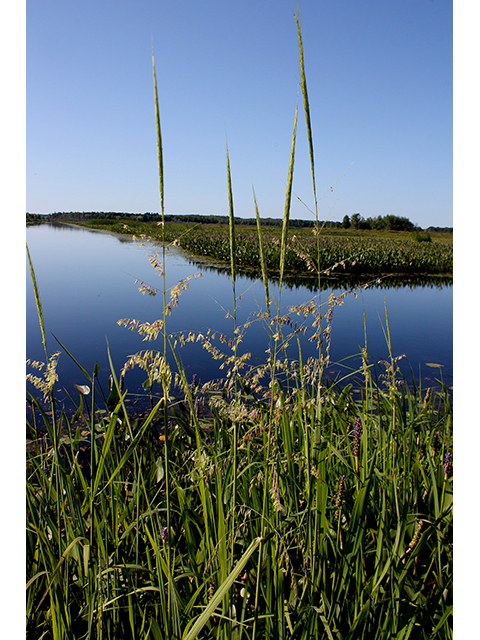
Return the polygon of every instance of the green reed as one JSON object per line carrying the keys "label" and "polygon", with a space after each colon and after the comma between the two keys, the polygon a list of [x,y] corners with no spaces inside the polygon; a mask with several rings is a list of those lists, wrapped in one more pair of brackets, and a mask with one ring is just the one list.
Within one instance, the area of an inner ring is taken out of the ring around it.
{"label": "green reed", "polygon": [[[155,114],[157,141],[160,202],[161,206],[162,256],[162,286],[163,308],[163,351],[164,363],[167,359],[167,311],[165,269],[166,246],[165,233],[164,175],[162,138],[161,133],[160,115],[154,54],[152,45],[152,63],[154,87]],[[168,430],[168,414],[169,384],[166,376],[162,376],[163,398],[164,444],[164,459],[166,490],[166,538],[170,540],[171,530],[171,502],[170,493],[171,489],[170,472],[170,440]],[[176,612],[173,582],[171,577],[172,561],[171,547],[168,543],[167,548],[168,592],[167,606],[169,614],[168,621],[169,634],[178,635],[179,627]]]}
{"label": "green reed", "polygon": [[258,208],[256,198],[255,192],[252,185],[255,210],[256,216],[260,263],[262,276],[262,280],[264,285],[265,298],[268,318],[270,315],[270,298],[268,282],[268,272],[265,259],[263,239],[262,233],[261,222]]}
{"label": "green reed", "polygon": [[[296,229],[292,232],[296,241],[287,243],[284,259],[284,274],[293,273],[309,275],[318,280],[318,275],[373,274],[451,274],[453,269],[453,252],[452,245],[441,242],[419,243],[412,238],[392,232],[389,236],[375,232],[365,232],[360,236],[352,234],[327,235],[324,230],[320,236],[316,237],[311,229]],[[198,228],[191,234],[185,235],[180,244],[185,249],[194,256],[208,256],[217,261],[227,261],[229,256],[228,238],[224,229],[220,226],[210,226],[206,229]],[[242,230],[237,235],[236,264],[238,268],[251,269],[253,265],[258,265],[260,261],[260,251],[256,232]],[[263,226],[263,247],[266,266],[271,275],[279,275],[280,242],[281,236],[279,232]]]}
{"label": "green reed", "polygon": [[[186,640],[197,638],[335,638],[410,639],[452,638],[452,405],[449,391],[443,383],[438,392],[405,383],[392,350],[387,312],[385,316],[385,335],[390,355],[386,362],[369,362],[367,344],[361,349],[359,369],[353,367],[343,380],[328,384],[321,378],[322,362],[317,357],[303,361],[300,341],[297,362],[282,357],[279,349],[308,329],[317,341],[323,340],[323,358],[329,358],[329,328],[340,299],[330,296],[323,317],[325,331],[320,328],[319,298],[289,311],[301,317],[296,328],[278,309],[276,318],[261,316],[275,333],[275,346],[263,368],[247,368],[237,346],[236,303],[235,279],[242,250],[250,251],[234,224],[230,162],[227,147],[227,179],[230,220],[225,252],[231,267],[234,314],[233,336],[167,334],[167,317],[189,279],[172,288],[168,302],[163,264],[151,261],[163,281],[163,320],[157,324],[121,321],[148,340],[163,335],[163,352],[139,351],[117,375],[110,357],[111,395],[103,394],[98,364],[91,375],[79,365],[87,384],[76,386],[79,394],[73,417],[58,408],[54,393],[54,365],[42,376],[29,378],[51,404],[51,417],[40,400],[31,394],[32,419],[26,422],[32,437],[27,453],[27,638],[171,638]],[[317,260],[316,278],[322,269],[322,250],[303,255],[305,246],[287,237],[297,120],[296,110],[281,239],[276,244],[258,225],[257,246],[265,276],[272,260],[283,281],[290,260]],[[227,379],[202,385],[187,380],[177,347],[190,340],[198,341],[227,367]],[[131,365],[145,368],[149,385],[160,384],[162,399],[145,414],[128,415],[125,373]],[[153,59],[162,222],[164,194],[159,108]],[[43,337],[46,331],[33,267],[30,263]],[[167,225],[161,224],[163,259],[168,238]],[[167,346],[178,368],[175,376],[167,363]],[[342,258],[327,251],[330,270]],[[182,241],[202,234],[198,227]],[[141,283],[142,293],[155,290]],[[364,247],[355,247],[356,260]],[[268,252],[276,246],[275,261]]]}
{"label": "green reed", "polygon": [[[453,246],[451,237],[441,233],[430,242],[417,242],[414,234],[397,232],[329,230],[320,225],[321,234],[317,236],[314,228],[293,228],[286,246],[283,279],[291,275],[309,276],[318,283],[318,276],[354,276],[362,277],[375,274],[419,275],[451,275],[453,271]],[[215,262],[231,263],[229,232],[224,225],[177,223],[165,222],[165,242],[172,242],[177,239],[179,245],[194,258],[209,258]],[[261,257],[257,231],[244,225],[236,226],[235,264],[237,273],[255,272],[261,275]],[[93,228],[100,228],[161,242],[162,236],[156,223],[136,221],[129,221],[127,230],[122,222],[108,220],[96,220],[81,224]],[[281,232],[277,228],[261,225],[265,265],[271,277],[279,277]]]}

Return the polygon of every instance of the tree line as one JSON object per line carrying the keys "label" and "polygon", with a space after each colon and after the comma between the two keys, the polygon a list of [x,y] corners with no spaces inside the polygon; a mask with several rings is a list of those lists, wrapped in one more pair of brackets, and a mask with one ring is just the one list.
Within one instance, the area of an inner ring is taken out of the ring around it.
{"label": "tree line", "polygon": [[[365,218],[359,213],[355,213],[350,216],[345,215],[342,222],[334,221],[320,221],[319,224],[328,228],[338,228],[360,230],[385,230],[413,232],[421,229],[407,218],[390,214],[383,216],[369,217]],[[146,212],[142,214],[119,212],[101,212],[56,212],[48,214],[37,214],[27,212],[26,217],[27,224],[37,224],[42,222],[57,221],[118,220],[134,220],[144,222],[159,222],[160,214],[153,212]],[[206,224],[228,224],[228,215],[176,214],[165,214],[165,222],[184,222]],[[293,228],[314,227],[316,222],[312,220],[290,219],[289,226]],[[269,218],[262,218],[262,225],[281,227],[284,221],[280,218]],[[235,225],[256,225],[256,219],[235,217]],[[454,228],[448,227],[428,227],[425,231],[452,232]]]}

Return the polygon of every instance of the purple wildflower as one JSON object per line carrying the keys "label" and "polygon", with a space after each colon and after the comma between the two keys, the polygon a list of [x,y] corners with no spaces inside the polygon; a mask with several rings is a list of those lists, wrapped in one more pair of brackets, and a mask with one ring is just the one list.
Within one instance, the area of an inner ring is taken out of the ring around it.
{"label": "purple wildflower", "polygon": [[353,434],[354,436],[354,454],[357,458],[358,457],[360,452],[360,443],[361,439],[362,431],[361,421],[360,418],[357,418],[354,424]]}
{"label": "purple wildflower", "polygon": [[311,566],[310,557],[307,555],[304,560],[304,573],[310,573],[311,571]]}
{"label": "purple wildflower", "polygon": [[452,476],[453,474],[453,465],[452,454],[449,450],[445,455],[444,462],[444,467],[445,477],[448,478]]}
{"label": "purple wildflower", "polygon": [[339,484],[336,501],[336,505],[337,509],[340,508],[343,496],[344,484],[346,477],[344,473],[339,479]]}
{"label": "purple wildflower", "polygon": [[354,439],[354,445],[353,445],[355,460],[355,472],[358,476],[359,472],[359,464],[360,446],[362,431],[361,418],[356,418],[354,425],[353,433]]}

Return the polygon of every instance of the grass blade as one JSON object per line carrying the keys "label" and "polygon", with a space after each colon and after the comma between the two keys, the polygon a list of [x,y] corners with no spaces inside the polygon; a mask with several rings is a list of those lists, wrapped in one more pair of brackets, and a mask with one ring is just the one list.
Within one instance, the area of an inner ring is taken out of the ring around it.
{"label": "grass blade", "polygon": [[270,317],[270,302],[267,271],[261,227],[261,223],[257,204],[255,192],[252,185],[257,225],[257,229],[259,245],[260,261],[261,264],[262,278],[264,285],[265,294],[267,309],[268,317]]}
{"label": "grass blade", "polygon": [[309,103],[304,62],[304,56],[300,20],[297,9],[297,13],[294,16],[297,28],[299,51],[299,56],[301,79],[301,86],[303,98],[307,132],[312,178],[313,189],[315,204],[316,221],[318,222],[317,199],[316,192],[315,169],[314,157],[313,140]]}
{"label": "grass blade", "polygon": [[290,157],[288,172],[287,185],[284,210],[281,241],[280,268],[279,293],[279,305],[280,303],[280,294],[284,270],[289,221],[291,204],[291,200],[293,180],[295,150],[298,109],[298,97],[295,114],[292,138]]}
{"label": "grass blade", "polygon": [[43,314],[42,306],[37,283],[36,277],[31,258],[29,251],[28,245],[27,243],[26,248],[29,262],[31,278],[33,286],[35,299],[39,321],[42,338],[42,342],[47,360],[48,360],[48,356],[46,342],[45,330]]}
{"label": "grass blade", "polygon": [[230,253],[232,277],[232,286],[235,294],[236,261],[235,226],[234,217],[233,196],[231,178],[230,162],[229,158],[228,143],[226,149],[227,175],[227,180],[229,204],[229,226],[230,248]]}
{"label": "grass blade", "polygon": [[161,134],[160,117],[157,84],[155,65],[155,60],[152,45],[152,60],[154,83],[155,111],[156,124],[157,142],[158,166],[159,172],[159,179],[160,197],[162,221],[164,222],[164,176],[163,153],[162,138]]}
{"label": "grass blade", "polygon": [[250,545],[242,556],[233,570],[220,586],[202,613],[197,619],[186,635],[184,635],[183,640],[195,640],[217,607],[222,601],[238,577],[248,561],[263,539],[258,536]]}

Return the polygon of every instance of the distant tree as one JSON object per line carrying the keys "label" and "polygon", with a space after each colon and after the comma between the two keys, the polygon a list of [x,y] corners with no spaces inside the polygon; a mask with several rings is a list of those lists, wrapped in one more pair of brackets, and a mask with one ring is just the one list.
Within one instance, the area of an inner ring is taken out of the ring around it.
{"label": "distant tree", "polygon": [[374,217],[369,217],[367,218],[367,222],[369,226],[369,229],[376,230],[380,230],[384,228],[384,225],[383,220],[381,216],[378,216]]}
{"label": "distant tree", "polygon": [[401,217],[389,214],[384,219],[385,223],[385,228],[390,230],[401,231],[411,231],[414,229],[414,225],[409,219],[405,217]]}
{"label": "distant tree", "polygon": [[342,228],[347,229],[351,227],[351,224],[350,219],[348,215],[345,215],[342,221]]}
{"label": "distant tree", "polygon": [[453,227],[445,227],[429,226],[426,230],[427,232],[446,233],[452,233],[453,235]]}
{"label": "distant tree", "polygon": [[354,213],[351,217],[351,226],[354,230],[355,229],[359,228],[360,221],[362,217],[359,213]]}

